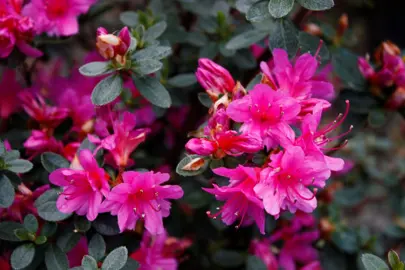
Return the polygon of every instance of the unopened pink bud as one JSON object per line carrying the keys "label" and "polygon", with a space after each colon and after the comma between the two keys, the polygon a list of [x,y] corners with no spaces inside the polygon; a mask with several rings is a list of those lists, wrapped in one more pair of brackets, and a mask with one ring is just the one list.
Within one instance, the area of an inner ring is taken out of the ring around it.
{"label": "unopened pink bud", "polygon": [[235,86],[235,82],[230,73],[226,69],[207,58],[199,59],[199,67],[197,70],[196,75],[197,79],[202,86],[207,90],[209,90],[213,92],[220,93],[232,92]]}

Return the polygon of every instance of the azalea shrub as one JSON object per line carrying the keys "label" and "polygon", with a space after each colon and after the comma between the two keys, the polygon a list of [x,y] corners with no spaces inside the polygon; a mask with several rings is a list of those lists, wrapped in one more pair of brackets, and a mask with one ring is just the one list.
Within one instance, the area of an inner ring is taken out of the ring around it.
{"label": "azalea shrub", "polygon": [[392,35],[383,36],[369,49],[363,33],[369,19],[363,14],[379,8],[375,1],[293,0],[27,0],[0,0],[0,269],[107,270],[241,269],[256,270],[328,270],[363,269],[367,270],[404,269],[405,247],[405,67],[403,51]]}

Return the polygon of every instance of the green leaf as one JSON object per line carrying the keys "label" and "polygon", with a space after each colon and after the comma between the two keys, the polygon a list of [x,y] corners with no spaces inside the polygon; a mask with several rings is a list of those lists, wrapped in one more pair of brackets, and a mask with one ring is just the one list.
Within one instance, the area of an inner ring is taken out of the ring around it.
{"label": "green leaf", "polygon": [[92,225],[97,232],[103,235],[109,236],[113,236],[119,234],[120,232],[118,225],[117,217],[113,216],[109,214],[102,214],[97,216],[96,220],[92,222]]}
{"label": "green leaf", "polygon": [[255,85],[259,84],[261,82],[262,78],[262,74],[260,73],[258,74],[250,81],[246,87],[246,90],[249,91],[253,89]]}
{"label": "green leaf", "polygon": [[123,268],[127,261],[128,257],[128,251],[126,247],[118,247],[108,254],[103,263],[101,269],[104,270],[119,270]]}
{"label": "green leaf", "polygon": [[159,81],[156,77],[137,77],[133,75],[132,77],[133,81],[141,95],[150,102],[154,105],[164,108],[169,108],[171,105],[171,99],[169,93]]}
{"label": "green leaf", "polygon": [[70,164],[68,160],[67,160],[63,157],[62,156],[55,153],[50,152],[46,152],[41,155],[41,162],[44,168],[50,173],[60,168],[69,168]]}
{"label": "green leaf", "polygon": [[[186,176],[193,176],[198,175],[204,172],[208,167],[209,163],[210,163],[208,158],[203,157],[196,155],[189,155],[185,157],[177,164],[176,171],[179,175]],[[189,163],[197,160],[201,161],[202,164],[194,169],[184,170],[183,168]]]}
{"label": "green leaf", "polygon": [[365,268],[365,270],[389,270],[389,268],[385,262],[383,260],[376,256],[371,254],[364,254],[362,255],[361,256],[361,260]]}
{"label": "green leaf", "polygon": [[60,221],[66,219],[72,215],[70,214],[63,213],[58,210],[56,206],[57,192],[55,189],[51,189],[42,194],[35,202],[35,206],[36,206],[38,211],[38,215],[42,218],[47,221]]}
{"label": "green leaf", "polygon": [[167,23],[164,21],[157,23],[148,29],[147,30],[144,35],[144,40],[150,42],[156,39],[162,35],[166,29],[167,27]]}
{"label": "green leaf", "polygon": [[[317,37],[301,31],[298,36],[299,44],[300,51],[303,53],[309,52],[310,53],[314,56],[316,53],[320,44],[321,40],[321,39]],[[324,42],[323,43],[318,55],[319,55],[322,65],[330,60],[330,54],[328,49]]]}
{"label": "green leaf", "polygon": [[30,161],[22,159],[16,159],[9,162],[7,162],[8,168],[8,170],[13,172],[16,173],[25,173],[29,171],[33,168],[33,164]]}
{"label": "green leaf", "polygon": [[352,207],[358,204],[364,199],[365,195],[365,190],[363,186],[358,185],[358,186],[344,188],[336,191],[334,197],[334,202],[341,206],[348,207]]}
{"label": "green leaf", "polygon": [[41,236],[43,235],[39,236],[35,239],[35,244],[40,245],[44,244],[45,242],[46,244],[47,238],[46,236]]}
{"label": "green leaf", "polygon": [[204,92],[202,93],[198,93],[198,98],[201,104],[208,108],[210,108],[211,107],[213,103],[208,94]]}
{"label": "green leaf", "polygon": [[400,259],[398,255],[395,251],[391,250],[390,250],[388,254],[388,261],[391,267],[395,270],[396,270],[397,267],[401,267],[399,266],[401,263]]}
{"label": "green leaf", "polygon": [[271,14],[269,12],[268,5],[268,1],[260,1],[258,2],[253,4],[249,9],[246,14],[246,19],[251,22],[260,22],[268,19],[271,18]]}
{"label": "green leaf", "polygon": [[110,62],[108,61],[103,62],[99,61],[100,62],[91,62],[84,65],[79,68],[79,72],[83,75],[89,77],[95,77],[107,74],[112,73],[114,70],[110,68]]}
{"label": "green leaf", "polygon": [[22,241],[15,235],[15,231],[19,229],[23,229],[23,225],[19,223],[10,221],[6,221],[4,222],[0,222],[0,238],[1,240],[17,242]]}
{"label": "green leaf", "polygon": [[7,151],[4,155],[3,158],[4,162],[8,163],[8,162],[18,159],[20,156],[20,152],[17,150],[9,150],[11,151]]}
{"label": "green leaf", "polygon": [[45,253],[45,263],[47,267],[47,269],[58,270],[65,270],[69,268],[68,259],[65,253],[57,246],[53,244],[49,245]]}
{"label": "green leaf", "polygon": [[33,261],[35,254],[35,246],[31,243],[27,244],[25,244],[18,247],[12,252],[10,260],[12,268],[16,270],[23,269],[29,266]]}
{"label": "green leaf", "polygon": [[23,228],[19,228],[21,229],[15,229],[14,232],[15,236],[22,241],[25,241],[30,240],[30,233],[27,229]]}
{"label": "green leaf", "polygon": [[9,179],[5,174],[0,174],[0,207],[3,208],[7,208],[12,205],[13,202],[15,197],[15,193],[14,188]]}
{"label": "green leaf", "polygon": [[75,230],[79,232],[87,232],[91,227],[91,222],[84,216],[75,216],[74,223]]}
{"label": "green leaf", "polygon": [[135,61],[139,61],[152,58],[156,60],[160,60],[168,56],[172,53],[172,51],[171,47],[167,46],[151,46],[144,49],[138,51],[134,53],[131,57],[131,59]]}
{"label": "green leaf", "polygon": [[169,79],[168,80],[168,84],[174,87],[177,87],[182,88],[190,86],[196,83],[197,81],[196,77],[194,73],[182,73],[184,74],[179,74]]}
{"label": "green leaf", "polygon": [[56,242],[57,246],[64,252],[68,252],[77,245],[80,240],[81,234],[67,231],[69,232],[66,232],[60,236],[58,238]]}
{"label": "green leaf", "polygon": [[267,270],[267,267],[261,259],[255,256],[251,255],[249,255],[247,261],[247,265],[246,270]]}
{"label": "green leaf", "polygon": [[198,47],[202,47],[205,46],[208,42],[208,38],[203,33],[199,32],[189,32],[187,36],[186,40],[188,43]]}
{"label": "green leaf", "polygon": [[342,82],[346,87],[361,91],[365,89],[365,80],[358,68],[357,60],[358,56],[348,50],[344,49],[340,49],[334,53],[332,59],[332,64],[334,68],[334,72],[339,76]]}
{"label": "green leaf", "polygon": [[28,231],[32,233],[36,233],[38,229],[38,222],[35,216],[31,214],[28,214],[24,219],[24,226]]}
{"label": "green leaf", "polygon": [[100,234],[95,234],[91,239],[89,243],[88,248],[89,255],[93,257],[98,261],[99,261],[104,257],[106,250],[106,246],[105,242],[103,238]]}
{"label": "green leaf", "polygon": [[368,116],[368,122],[371,127],[376,128],[382,127],[387,121],[387,119],[386,112],[382,109],[374,109],[372,110],[371,110]]}
{"label": "green leaf", "polygon": [[82,260],[81,264],[84,270],[96,270],[98,269],[97,262],[93,257],[86,255],[85,255]]}
{"label": "green leaf", "polygon": [[43,226],[41,230],[41,235],[48,237],[53,236],[57,229],[57,223],[51,222],[46,222]]}
{"label": "green leaf", "polygon": [[268,5],[268,9],[271,15],[275,18],[281,18],[287,15],[291,11],[294,6],[294,0],[270,0]]}
{"label": "green leaf", "polygon": [[210,204],[213,200],[211,195],[206,192],[202,190],[196,190],[185,194],[185,195],[182,199],[182,201],[189,205],[192,209],[198,209]]}
{"label": "green leaf", "polygon": [[136,261],[130,257],[129,257],[126,263],[122,269],[120,270],[137,270],[140,266],[140,264]]}
{"label": "green leaf", "polygon": [[344,231],[337,231],[332,234],[332,240],[335,244],[337,246],[342,250],[350,254],[353,254],[358,251],[359,247],[359,243],[358,242],[356,233],[352,230],[346,230]]}
{"label": "green leaf", "polygon": [[251,69],[256,68],[257,63],[255,58],[251,52],[247,49],[242,49],[244,50],[237,51],[233,57],[232,58],[233,63],[238,67],[242,69]]}
{"label": "green leaf", "polygon": [[219,52],[225,57],[230,57],[234,55],[235,55],[236,51],[235,49],[230,49],[226,48],[226,43],[222,42],[219,45]]}
{"label": "green leaf", "polygon": [[269,39],[269,46],[272,51],[276,48],[280,48],[287,51],[289,57],[291,58],[295,56],[298,49],[299,42],[298,41],[298,31],[290,20],[286,19],[280,19],[276,21],[275,30],[270,34]]}
{"label": "green leaf", "polygon": [[297,0],[298,3],[305,8],[311,10],[319,11],[322,10],[326,10],[332,8],[334,5],[334,1],[332,0]]}
{"label": "green leaf", "polygon": [[6,152],[5,146],[3,141],[0,140],[0,157],[4,155]]}
{"label": "green leaf", "polygon": [[231,50],[235,50],[243,48],[247,48],[251,45],[258,42],[263,39],[267,36],[267,33],[261,30],[256,29],[253,29],[246,31],[236,36],[235,36],[228,41],[226,45],[226,49]]}
{"label": "green leaf", "polygon": [[123,24],[128,26],[133,27],[137,26],[138,22],[138,15],[136,12],[132,11],[125,11],[120,14],[120,19]]}
{"label": "green leaf", "polygon": [[92,104],[100,106],[105,105],[115,100],[121,93],[123,89],[122,85],[123,81],[121,77],[117,75],[112,75],[108,77],[99,82],[94,89],[91,96]]}
{"label": "green leaf", "polygon": [[199,56],[199,58],[206,58],[213,59],[217,55],[219,51],[219,47],[218,47],[217,43],[213,42],[209,42],[207,45],[200,49]]}
{"label": "green leaf", "polygon": [[150,58],[151,59],[146,59],[140,60],[135,62],[135,67],[132,68],[133,71],[140,75],[146,75],[154,73],[159,70],[163,67],[163,64],[158,60],[157,60]]}
{"label": "green leaf", "polygon": [[235,251],[229,250],[222,250],[224,249],[220,250],[215,253],[214,254],[212,258],[213,262],[217,265],[226,268],[234,268],[239,266],[243,264],[244,262],[244,257],[239,253]]}

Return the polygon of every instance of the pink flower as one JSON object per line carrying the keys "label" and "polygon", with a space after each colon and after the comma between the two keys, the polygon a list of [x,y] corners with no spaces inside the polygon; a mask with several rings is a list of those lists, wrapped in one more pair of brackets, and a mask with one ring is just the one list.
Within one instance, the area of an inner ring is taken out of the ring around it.
{"label": "pink flower", "polygon": [[309,156],[305,156],[304,152],[299,146],[292,146],[285,149],[286,151],[271,155],[271,160],[270,167],[262,170],[260,183],[256,185],[254,189],[257,195],[262,198],[265,210],[270,214],[276,217],[279,216],[281,209],[288,210],[293,213],[298,209],[308,213],[312,212],[317,207],[317,201],[314,193],[307,187],[311,186],[324,187],[326,181],[330,176],[330,172],[325,163],[317,160]]}
{"label": "pink flower", "polygon": [[75,170],[62,168],[58,169],[51,173],[49,177],[52,184],[63,187],[63,191],[58,198],[56,203],[58,210],[64,213],[71,213],[75,212],[79,215],[86,215],[88,220],[93,221],[98,215],[103,196],[107,196],[109,191],[108,176],[104,170],[100,168],[92,154],[89,150],[85,149],[80,152],[79,157],[80,164],[83,168],[83,170]]}
{"label": "pink flower", "polygon": [[97,28],[97,41],[96,46],[99,53],[103,58],[108,60],[113,59],[119,63],[123,65],[125,64],[125,56],[127,52],[130,47],[131,41],[131,36],[127,27],[124,27],[120,32],[118,36],[112,34],[108,34],[108,31],[102,27]]}
{"label": "pink flower", "polygon": [[318,261],[315,261],[311,262],[307,264],[303,267],[302,266],[301,270],[322,270],[322,267],[320,262]]}
{"label": "pink flower", "polygon": [[33,118],[39,123],[40,123],[42,127],[51,128],[55,128],[67,117],[69,112],[68,109],[51,106],[47,105],[43,97],[39,94],[35,95],[28,91],[24,91],[19,94],[19,97],[22,103],[22,105],[27,114]]}
{"label": "pink flower", "polygon": [[330,103],[323,99],[334,97],[334,89],[332,84],[326,81],[319,80],[319,77],[315,77],[315,74],[318,67],[318,63],[315,56],[313,56],[308,53],[303,54],[296,59],[294,66],[289,62],[287,52],[281,49],[274,49],[273,54],[274,68],[270,69],[268,65],[263,61],[260,66],[269,84],[274,90],[286,93],[289,96],[299,101],[303,112],[310,111],[314,104],[322,103],[324,109],[330,107]]}
{"label": "pink flower", "polygon": [[23,14],[33,18],[37,18],[35,27],[38,33],[46,32],[48,35],[65,36],[69,36],[78,33],[79,27],[77,17],[81,14],[86,13],[92,4],[93,4],[98,0],[33,0],[25,6],[23,10]]}
{"label": "pink flower", "polygon": [[164,230],[163,233],[156,235],[152,235],[148,232],[144,232],[140,248],[130,255],[130,257],[140,263],[140,267],[139,270],[153,270],[157,269],[168,270],[174,270],[178,269],[178,265],[177,260],[173,257],[169,257],[165,256],[164,252],[165,248],[165,243],[167,240],[167,234]]}
{"label": "pink flower", "polygon": [[73,268],[81,265],[82,260],[85,255],[88,255],[88,245],[87,240],[85,236],[82,236],[79,241],[67,254],[68,259],[69,263],[69,268]]}
{"label": "pink flower", "polygon": [[159,234],[164,232],[163,222],[162,218],[169,216],[171,203],[166,199],[180,199],[183,195],[183,191],[180,186],[174,185],[169,185],[161,186],[161,184],[169,180],[170,175],[165,173],[141,172],[127,171],[122,174],[123,183],[114,187],[108,196],[106,201],[103,202],[101,209],[102,212],[111,212],[112,215],[118,215],[118,224],[121,232],[127,229],[134,229],[137,221],[144,218],[146,229],[152,234]]}
{"label": "pink flower", "polygon": [[197,79],[201,85],[207,92],[211,96],[217,97],[221,94],[224,94],[228,92],[232,93],[235,87],[235,82],[230,73],[226,69],[209,59],[205,58],[200,58],[198,62],[199,64],[196,74]]}
{"label": "pink flower", "polygon": [[254,188],[259,180],[260,170],[259,168],[245,167],[240,165],[235,169],[219,168],[213,170],[216,174],[230,178],[230,185],[228,186],[220,187],[214,184],[214,189],[204,188],[202,189],[216,196],[216,199],[222,201],[226,201],[221,210],[213,215],[208,211],[207,213],[210,217],[215,218],[220,215],[222,216],[222,221],[229,226],[239,219],[239,223],[236,228],[252,224],[255,221],[261,233],[264,234],[264,229],[265,221],[262,201],[255,195]]}
{"label": "pink flower", "polygon": [[[300,111],[300,105],[294,100],[296,99],[287,96],[281,91],[273,91],[268,85],[262,84],[258,84],[248,95],[240,99],[235,100],[228,105],[227,112],[228,116],[234,121],[243,123],[240,129],[243,133],[259,135],[263,140],[265,145],[270,148],[278,144],[277,138],[282,136],[285,130],[292,130],[288,123],[293,122]],[[279,134],[276,138],[274,134]]]}
{"label": "pink flower", "polygon": [[30,46],[29,44],[32,40],[34,36],[34,22],[31,18],[27,17],[21,16],[21,10],[23,1],[9,0],[0,0],[0,58],[5,58],[9,56],[15,46],[17,46],[19,50],[28,56],[34,57],[38,57],[42,55],[42,52]]}
{"label": "pink flower", "polygon": [[[129,163],[129,156],[137,147],[141,143],[145,140],[148,129],[138,129],[134,130],[136,123],[136,116],[128,112],[124,112],[123,115],[122,120],[118,120],[118,119],[113,122],[113,126],[114,134],[108,136],[101,140],[94,136],[89,135],[89,140],[96,144],[100,144],[99,148],[103,148],[109,151],[112,155],[115,162],[117,166],[122,167],[126,167]],[[104,124],[100,123],[100,127],[102,134],[108,134],[107,125],[104,121]]]}
{"label": "pink flower", "polygon": [[249,252],[261,259],[266,266],[268,270],[278,270],[279,268],[277,259],[271,250],[269,241],[267,239],[259,240],[256,239],[251,242],[249,249]]}
{"label": "pink flower", "polygon": [[1,83],[2,87],[2,92],[0,102],[0,118],[6,119],[12,114],[18,110],[20,105],[17,94],[22,90],[21,86],[16,80],[16,74],[14,70],[10,69],[6,69],[3,71]]}
{"label": "pink flower", "polygon": [[47,131],[37,130],[32,130],[30,137],[23,144],[27,151],[27,153],[31,155],[31,158],[35,156],[43,153],[47,151],[57,153],[61,153],[63,148],[62,142],[59,141],[51,135],[48,135]]}

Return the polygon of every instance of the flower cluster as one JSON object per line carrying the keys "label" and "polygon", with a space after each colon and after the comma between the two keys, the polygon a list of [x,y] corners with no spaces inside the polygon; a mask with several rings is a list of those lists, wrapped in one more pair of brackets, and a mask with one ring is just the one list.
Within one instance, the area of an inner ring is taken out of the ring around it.
{"label": "flower cluster", "polygon": [[[185,148],[191,153],[214,159],[221,159],[227,156],[239,156],[247,154],[247,162],[234,169],[223,168],[213,169],[214,174],[229,178],[229,185],[204,188],[204,190],[214,195],[216,199],[225,202],[216,214],[208,212],[209,217],[215,218],[220,215],[224,223],[228,225],[238,222],[237,228],[255,222],[264,235],[264,211],[278,219],[284,209],[294,213],[299,210],[310,214],[317,206],[316,192],[318,188],[323,188],[331,173],[344,169],[344,160],[326,155],[327,151],[342,147],[347,141],[340,140],[351,130],[337,136],[327,136],[342,124],[349,110],[348,100],[345,115],[341,114],[331,123],[319,129],[323,111],[331,106],[328,100],[334,95],[333,85],[314,76],[318,67],[317,55],[313,56],[307,53],[296,58],[294,65],[289,61],[286,51],[276,48],[273,52],[273,61],[269,64],[262,62],[262,81],[247,93],[239,83],[234,83],[228,71],[209,60],[200,60],[200,66],[196,74],[198,79],[209,95],[215,97],[208,123],[203,130],[196,133],[200,138],[190,139]],[[249,161],[249,155],[263,150],[270,154],[261,168]],[[328,145],[333,141],[339,141],[339,146],[332,148]],[[230,129],[236,124],[240,125],[238,130]],[[183,169],[191,168],[188,163]]]}

